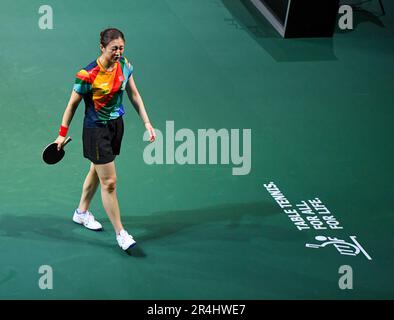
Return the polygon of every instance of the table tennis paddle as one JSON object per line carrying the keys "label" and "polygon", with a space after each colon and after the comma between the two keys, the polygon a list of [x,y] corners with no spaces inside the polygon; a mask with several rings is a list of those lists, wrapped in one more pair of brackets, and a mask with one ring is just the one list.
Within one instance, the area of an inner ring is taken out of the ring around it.
{"label": "table tennis paddle", "polygon": [[62,160],[65,154],[64,147],[72,140],[69,136],[65,141],[61,149],[57,151],[57,143],[52,143],[45,147],[44,152],[43,150],[42,157],[44,162],[50,165],[55,164]]}

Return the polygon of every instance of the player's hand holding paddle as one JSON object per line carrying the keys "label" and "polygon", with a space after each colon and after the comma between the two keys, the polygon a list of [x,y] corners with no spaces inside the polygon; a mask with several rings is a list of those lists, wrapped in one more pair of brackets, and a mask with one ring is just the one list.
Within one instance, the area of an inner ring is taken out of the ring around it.
{"label": "player's hand holding paddle", "polygon": [[60,136],[60,134],[54,142],[57,146],[57,151],[60,151],[63,147],[65,145],[66,137]]}
{"label": "player's hand holding paddle", "polygon": [[65,137],[58,138],[54,142],[45,147],[42,156],[44,162],[51,165],[57,163],[62,160],[65,154],[64,147],[64,146],[72,140],[69,136],[66,140]]}
{"label": "player's hand holding paddle", "polygon": [[43,161],[48,164],[52,165],[57,163],[62,160],[65,154],[64,147],[72,140],[71,137],[66,138],[68,128],[61,126],[59,133],[59,135],[55,141],[44,148],[44,150],[42,154]]}

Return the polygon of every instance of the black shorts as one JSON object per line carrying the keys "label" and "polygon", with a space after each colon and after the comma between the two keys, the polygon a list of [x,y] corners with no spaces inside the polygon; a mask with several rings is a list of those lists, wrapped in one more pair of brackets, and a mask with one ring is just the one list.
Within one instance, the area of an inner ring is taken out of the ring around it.
{"label": "black shorts", "polygon": [[84,157],[88,159],[95,164],[104,164],[112,162],[116,156],[120,154],[121,143],[124,131],[124,126],[122,116],[114,120],[109,120],[106,124],[101,127],[93,128],[83,128],[83,149]]}

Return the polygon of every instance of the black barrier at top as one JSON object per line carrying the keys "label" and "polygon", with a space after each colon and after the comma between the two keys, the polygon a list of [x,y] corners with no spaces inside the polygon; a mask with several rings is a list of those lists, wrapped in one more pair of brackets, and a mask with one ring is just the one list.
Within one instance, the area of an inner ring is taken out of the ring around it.
{"label": "black barrier at top", "polygon": [[339,7],[339,0],[255,0],[250,0],[280,34],[285,38],[321,37],[332,37],[335,30],[335,25]]}

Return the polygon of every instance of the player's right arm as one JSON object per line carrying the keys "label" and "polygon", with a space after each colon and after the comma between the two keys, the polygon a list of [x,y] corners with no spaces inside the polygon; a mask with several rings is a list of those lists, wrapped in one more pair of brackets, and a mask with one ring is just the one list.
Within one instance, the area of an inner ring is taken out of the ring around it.
{"label": "player's right arm", "polygon": [[[70,98],[64,113],[63,115],[61,127],[66,128],[68,129],[76,110],[83,97],[82,95],[78,93],[73,90],[71,94]],[[60,150],[66,138],[66,137],[59,134],[59,135],[55,141],[58,145],[58,150]]]}

